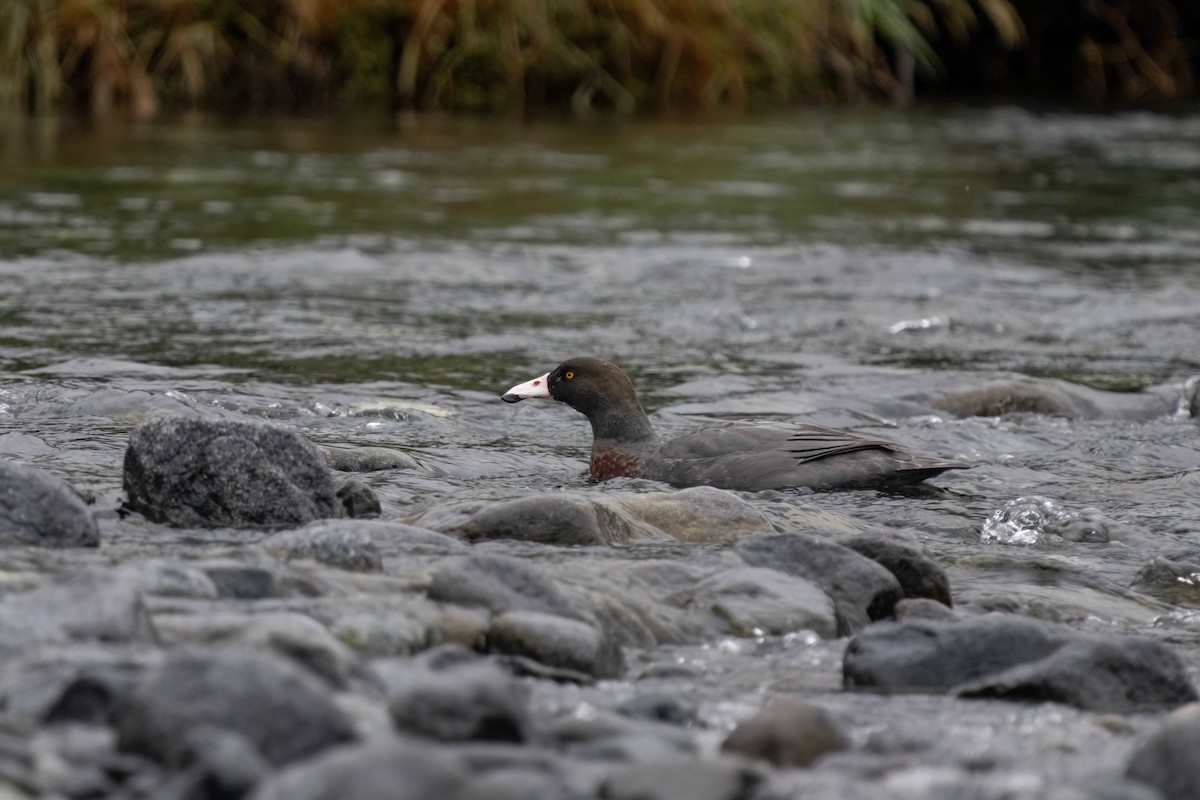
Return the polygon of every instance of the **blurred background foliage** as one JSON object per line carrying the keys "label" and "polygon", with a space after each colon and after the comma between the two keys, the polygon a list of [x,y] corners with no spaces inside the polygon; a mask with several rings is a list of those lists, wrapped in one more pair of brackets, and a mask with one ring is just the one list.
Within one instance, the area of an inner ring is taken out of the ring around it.
{"label": "blurred background foliage", "polygon": [[0,0],[0,107],[37,111],[68,107],[102,115],[119,110],[143,118],[165,109],[310,112],[366,108],[509,112],[682,112],[824,103],[911,102],[917,94],[996,94],[1105,102],[1147,102],[1185,98],[1193,93],[1191,39],[1200,27],[1200,10],[1166,0],[616,0]]}

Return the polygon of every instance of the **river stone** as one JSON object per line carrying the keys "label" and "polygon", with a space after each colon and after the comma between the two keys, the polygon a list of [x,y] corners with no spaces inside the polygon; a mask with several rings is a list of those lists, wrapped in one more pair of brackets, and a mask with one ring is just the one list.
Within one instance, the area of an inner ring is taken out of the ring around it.
{"label": "river stone", "polygon": [[487,633],[488,651],[527,657],[547,666],[577,671],[599,678],[616,678],[623,671],[623,660],[620,647],[608,640],[603,631],[587,623],[534,611],[516,610],[502,613],[492,618]]}
{"label": "river stone", "polygon": [[759,636],[763,634],[780,635],[801,630],[811,630],[823,638],[834,638],[838,632],[833,601],[821,588],[808,580],[763,567],[742,567],[722,571],[709,576],[675,596],[684,607],[694,611],[700,610],[724,621],[733,635],[743,637]]}
{"label": "river stone", "polygon": [[157,633],[136,580],[129,573],[119,570],[94,570],[62,574],[36,590],[0,598],[0,652],[21,653],[30,642],[91,641],[157,643]]}
{"label": "river stone", "polygon": [[144,670],[159,660],[160,650],[145,648],[133,650],[101,642],[29,647],[18,656],[6,659],[0,673],[0,703],[6,719],[26,724],[41,722],[78,722],[94,725],[112,724],[115,712]]}
{"label": "river stone", "polygon": [[514,610],[528,610],[590,622],[591,616],[584,608],[582,601],[573,600],[552,580],[526,561],[505,556],[468,555],[442,559],[433,571],[427,591],[429,599],[466,606],[481,606],[495,612]]}
{"label": "river stone", "polygon": [[867,534],[840,538],[839,543],[879,563],[895,576],[906,598],[928,598],[939,602],[948,607],[953,605],[948,577],[942,567],[916,546],[883,534]]}
{"label": "river stone", "polygon": [[456,754],[446,749],[435,749],[406,742],[386,740],[362,746],[341,748],[304,763],[286,769],[271,777],[249,796],[249,800],[447,800],[455,797],[469,774],[468,768]]}
{"label": "river stone", "polygon": [[1000,673],[1014,666],[1044,658],[1066,643],[1072,634],[1067,628],[1016,615],[990,614],[958,622],[917,620],[900,623],[886,622],[869,627],[848,642],[843,661],[843,677],[846,688],[861,687],[887,691],[945,692],[973,680]]}
{"label": "river stone", "polygon": [[777,767],[807,767],[827,753],[844,750],[849,747],[849,740],[834,723],[825,710],[798,697],[781,696],[773,699],[754,716],[736,726],[720,747],[723,752],[765,760]]}
{"label": "river stone", "polygon": [[344,478],[334,481],[335,494],[342,507],[343,516],[362,519],[378,517],[382,511],[382,504],[374,490],[366,484],[357,480]]}
{"label": "river stone", "polygon": [[191,645],[200,646],[234,646],[255,650],[272,651],[289,658],[339,689],[347,687],[363,670],[357,655],[328,629],[314,618],[303,613],[281,611],[257,613],[208,612],[201,614],[160,614],[156,620],[160,637],[165,646]]}
{"label": "river stone", "polygon": [[1124,713],[1144,709],[1169,709],[1198,698],[1179,657],[1162,643],[1136,637],[1103,637],[1078,634],[1065,626],[1014,616],[991,614],[980,617],[950,622],[919,620],[873,625],[849,641],[843,660],[843,680],[846,688],[868,688],[885,691],[956,692],[965,697],[997,697],[1016,700],[1061,702],[1091,711]]}
{"label": "river stone", "polygon": [[83,499],[64,481],[45,471],[0,460],[0,545],[38,545],[48,547],[98,546],[100,537],[96,521]]}
{"label": "river stone", "polygon": [[1163,643],[1144,638],[1111,636],[1107,637],[1081,637],[1064,645],[1048,657],[1032,663],[1019,665],[993,676],[987,676],[957,688],[958,696],[1033,701],[1054,701],[1090,711],[1116,713],[1171,709],[1200,699],[1179,656]]}
{"label": "river stone", "polygon": [[[172,789],[178,787],[178,792],[172,799],[187,800],[209,798],[243,798],[272,773],[271,766],[259,753],[252,743],[240,734],[231,731],[207,727],[198,727],[188,733],[186,741],[186,769],[171,782]],[[168,790],[167,797],[173,797]]]}
{"label": "river stone", "polygon": [[758,770],[746,764],[730,759],[676,759],[639,764],[616,771],[601,784],[599,795],[606,800],[749,800],[764,777]]}
{"label": "river stone", "polygon": [[160,416],[145,420],[133,430],[124,458],[124,487],[128,497],[126,506],[153,521],[179,527],[200,528],[227,527],[295,527],[317,519],[343,516],[344,512],[325,463],[314,445],[295,431],[273,425],[189,416]]}
{"label": "river stone", "polygon": [[589,800],[585,795],[569,785],[560,775],[522,766],[495,769],[475,777],[461,790],[455,794],[454,800]]}
{"label": "river stone", "polygon": [[191,733],[200,727],[227,730],[246,738],[266,761],[276,766],[305,758],[328,747],[353,740],[356,734],[349,720],[334,703],[329,688],[317,678],[279,655],[218,646],[202,650],[184,649],[170,653],[164,661],[141,678],[117,716],[118,743],[122,750],[144,754],[177,769],[187,758]]}
{"label": "river stone", "polygon": [[443,648],[442,653],[419,661],[390,659],[378,661],[371,666],[387,688],[391,717],[397,728],[405,732],[444,741],[470,741],[524,742],[528,739],[530,726],[528,690],[515,678],[490,661],[482,660],[459,648]]}
{"label": "river stone", "polygon": [[122,568],[133,575],[134,579],[145,596],[214,600],[220,596],[216,585],[204,571],[193,564],[183,561],[169,561],[156,559],[128,564]]}
{"label": "river stone", "polygon": [[773,569],[811,581],[822,588],[832,598],[837,616],[839,636],[851,634],[865,627],[871,621],[892,617],[894,605],[904,596],[896,577],[880,564],[831,540],[806,533],[785,533],[780,534],[751,534],[736,544],[734,550],[748,565]]}
{"label": "river stone", "polygon": [[940,602],[927,598],[905,598],[898,602],[894,609],[894,616],[897,621],[914,620],[918,619],[931,620],[951,621],[961,619],[954,609]]}
{"label": "river stone", "polygon": [[539,733],[539,741],[571,757],[586,761],[644,763],[665,762],[698,755],[699,747],[695,735],[676,726],[622,716],[600,708],[593,708],[585,715],[559,717],[547,723]]}
{"label": "river stone", "polygon": [[637,720],[646,720],[680,726],[694,726],[699,724],[699,713],[695,700],[691,698],[687,700],[673,695],[658,691],[640,692],[617,706],[614,710],[623,716]]}
{"label": "river stone", "polygon": [[1155,787],[1164,800],[1193,800],[1200,797],[1200,759],[1196,758],[1200,750],[1200,704],[1193,703],[1185,706],[1168,715],[1163,724],[1134,750],[1126,771],[1126,778]]}
{"label": "river stone", "polygon": [[770,520],[750,503],[733,492],[709,486],[697,486],[674,492],[658,492],[623,494],[615,498],[618,504],[631,515],[681,541],[700,543],[730,544],[751,533],[775,531]]}
{"label": "river stone", "polygon": [[350,571],[377,572],[382,569],[382,559],[379,551],[368,532],[357,527],[356,521],[333,520],[316,522],[299,529],[277,533],[266,538],[258,545],[265,551],[284,561],[295,559],[311,559],[327,565]]}
{"label": "river stone", "polygon": [[616,545],[642,539],[665,538],[660,531],[634,519],[608,498],[571,492],[534,495],[511,500],[491,502],[470,501],[432,509],[411,520],[415,524],[445,532],[468,541],[509,539],[565,546]]}
{"label": "river stone", "polygon": [[259,600],[300,596],[305,597],[319,596],[327,592],[327,586],[314,574],[290,570],[265,553],[240,553],[237,558],[215,558],[193,562],[210,580],[216,588],[220,597],[243,600]]}

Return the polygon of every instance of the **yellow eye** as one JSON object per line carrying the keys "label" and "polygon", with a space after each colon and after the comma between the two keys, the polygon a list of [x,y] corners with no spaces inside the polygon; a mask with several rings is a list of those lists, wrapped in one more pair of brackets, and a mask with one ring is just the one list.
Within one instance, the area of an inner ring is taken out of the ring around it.
{"label": "yellow eye", "polygon": [[567,371],[564,377],[569,380],[574,378],[574,372],[570,371]]}

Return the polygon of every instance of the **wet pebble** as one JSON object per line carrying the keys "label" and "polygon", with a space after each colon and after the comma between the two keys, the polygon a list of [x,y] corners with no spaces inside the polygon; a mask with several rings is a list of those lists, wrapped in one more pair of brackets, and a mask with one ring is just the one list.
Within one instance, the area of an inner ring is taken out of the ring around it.
{"label": "wet pebble", "polygon": [[616,771],[601,785],[600,796],[608,800],[749,800],[762,780],[762,774],[752,767],[733,759],[673,759],[652,764],[640,764]]}
{"label": "wet pebble", "polygon": [[362,800],[434,800],[454,797],[465,783],[467,770],[461,758],[449,751],[401,741],[383,741],[336,750],[278,773],[265,782],[250,796],[250,800]]}
{"label": "wet pebble", "polygon": [[892,534],[873,533],[839,538],[839,543],[879,563],[895,576],[906,599],[927,598],[947,606],[953,606],[949,580],[943,568],[916,545],[898,539]]}
{"label": "wet pebble", "polygon": [[382,567],[382,557],[371,536],[367,531],[359,528],[360,522],[342,521],[320,521],[299,529],[277,533],[263,540],[259,545],[264,550],[286,561],[293,559],[308,558],[327,565],[354,571],[379,571]]}
{"label": "wet pebble", "polygon": [[733,549],[746,563],[778,570],[809,580],[822,588],[832,598],[837,616],[839,635],[850,634],[863,628],[871,621],[891,617],[894,606],[903,596],[900,585],[892,573],[878,563],[832,540],[806,533],[786,533],[782,534],[754,534],[740,541]]}
{"label": "wet pebble", "polygon": [[623,670],[623,661],[620,647],[596,627],[580,621],[534,611],[515,610],[502,613],[493,617],[487,631],[487,646],[490,651],[508,654],[526,656],[548,667],[577,671],[599,678],[611,678],[619,676]]}
{"label": "wet pebble", "polygon": [[29,544],[47,547],[96,547],[100,541],[100,534],[91,510],[81,497],[67,483],[45,471],[0,460],[0,545]]}
{"label": "wet pebble", "polygon": [[0,598],[0,653],[22,653],[29,644],[37,642],[95,641],[153,644],[157,641],[156,630],[139,587],[127,574],[119,571],[112,573],[98,570],[65,573],[35,590]]}
{"label": "wet pebble", "polygon": [[855,637],[846,648],[843,665],[845,686],[887,691],[955,692],[964,697],[988,697],[1024,701],[1055,701],[1094,711],[1124,713],[1141,710],[1174,708],[1198,697],[1179,657],[1164,644],[1140,637],[1084,635],[1065,626],[1009,615],[993,614],[951,622],[923,620],[875,624]]}
{"label": "wet pebble", "polygon": [[1200,704],[1190,704],[1172,712],[1132,754],[1125,777],[1156,788],[1164,800],[1192,800],[1200,796],[1200,761],[1196,758],[1200,749]]}
{"label": "wet pebble", "polygon": [[346,715],[334,704],[329,686],[282,656],[239,648],[220,647],[200,649],[183,648],[170,653],[161,664],[151,669],[137,681],[117,716],[120,749],[145,754],[175,768],[188,764],[193,745],[191,737],[204,728],[228,731],[241,737],[269,763],[277,766],[311,756],[326,748],[353,740],[357,736]]}
{"label": "wet pebble", "polygon": [[834,603],[822,589],[808,580],[765,567],[744,567],[720,571],[703,579],[676,595],[694,613],[702,613],[724,621],[730,634],[742,637],[783,634],[801,630],[810,630],[824,638],[834,638],[837,634]]}
{"label": "wet pebble", "polygon": [[470,740],[524,742],[530,736],[530,723],[528,691],[511,675],[490,661],[478,658],[464,650],[450,648],[429,657],[413,661],[388,660],[375,662],[372,667],[386,688],[391,717],[397,728],[404,732],[440,741],[466,741]]}
{"label": "wet pebble", "polygon": [[782,696],[771,699],[757,714],[741,723],[730,733],[721,746],[723,752],[737,754],[766,761],[778,767],[807,767],[828,753],[847,749],[850,742],[824,709],[797,697]]}
{"label": "wet pebble", "polygon": [[528,562],[507,556],[469,555],[442,559],[433,572],[426,592],[431,599],[461,605],[482,607],[497,612],[512,610],[526,610],[588,621],[592,616],[581,599],[571,597],[553,580]]}

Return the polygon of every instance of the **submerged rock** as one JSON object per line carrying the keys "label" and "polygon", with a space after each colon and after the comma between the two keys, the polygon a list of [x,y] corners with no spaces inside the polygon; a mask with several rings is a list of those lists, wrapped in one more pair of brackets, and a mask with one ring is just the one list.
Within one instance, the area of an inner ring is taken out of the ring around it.
{"label": "submerged rock", "polygon": [[756,534],[746,537],[735,546],[734,551],[748,564],[777,570],[809,580],[822,588],[833,600],[837,616],[839,636],[862,630],[870,621],[891,618],[895,604],[904,596],[900,585],[892,573],[875,561],[833,541],[806,533],[785,533],[781,534]]}
{"label": "submerged rock", "polygon": [[510,539],[565,546],[618,545],[640,540],[676,540],[691,542],[731,543],[750,533],[774,531],[769,518],[734,492],[703,486],[668,492],[566,492],[546,493],[499,501],[466,501],[435,507],[409,521],[471,541]]}
{"label": "submerged rock", "polygon": [[100,539],[98,528],[91,512],[81,497],[65,482],[45,471],[0,460],[0,545],[20,544],[53,547],[98,546]]}
{"label": "submerged rock", "polygon": [[849,642],[842,662],[845,687],[888,691],[951,692],[967,697],[986,697],[1025,701],[1055,701],[1092,711],[1124,713],[1152,709],[1170,709],[1198,698],[1180,658],[1163,644],[1149,639],[1119,636],[1103,637],[1079,634],[1064,626],[1015,616],[993,614],[960,621],[917,620],[873,625]]}
{"label": "submerged rock", "polygon": [[117,726],[121,749],[144,754],[170,766],[179,767],[190,759],[190,737],[199,729],[225,730],[246,739],[266,761],[276,766],[308,757],[328,747],[353,740],[356,734],[347,718],[333,702],[329,688],[318,679],[281,656],[233,648],[197,650],[185,649],[171,653],[163,662],[140,679],[118,715]]}
{"label": "submerged rock", "polygon": [[659,530],[635,520],[610,501],[577,493],[566,492],[542,494],[495,502],[470,501],[432,508],[409,522],[444,532],[469,541],[509,539],[567,546],[614,545],[641,539],[665,538]]}
{"label": "submerged rock", "polygon": [[344,472],[364,472],[394,469],[413,469],[419,466],[413,457],[402,451],[379,447],[351,447],[319,446],[318,449],[328,466],[332,469]]}
{"label": "submerged rock", "polygon": [[149,520],[179,527],[294,527],[314,520],[344,516],[344,509],[323,459],[313,444],[296,432],[278,426],[190,416],[163,416],[146,420],[132,431],[124,460],[124,485],[129,509],[144,514]]}
{"label": "submerged rock", "polygon": [[993,417],[1011,413],[1026,413],[1083,418],[1109,417],[1133,420],[1147,420],[1173,413],[1179,405],[1180,384],[1154,386],[1138,392],[1105,391],[1062,380],[1042,379],[1025,376],[1015,376],[988,382],[978,386],[937,393],[927,401],[931,406],[959,417],[978,416]]}

